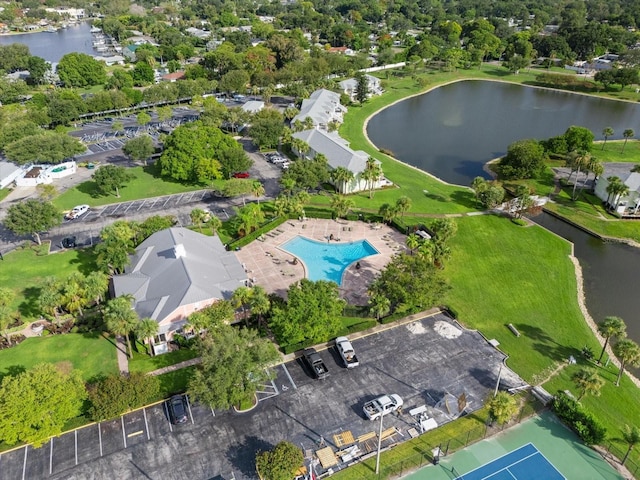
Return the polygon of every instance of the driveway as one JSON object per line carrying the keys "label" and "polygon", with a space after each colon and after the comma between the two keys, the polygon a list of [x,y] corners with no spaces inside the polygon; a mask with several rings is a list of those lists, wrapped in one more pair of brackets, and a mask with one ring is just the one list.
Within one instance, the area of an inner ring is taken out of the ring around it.
{"label": "driveway", "polygon": [[[401,415],[387,415],[384,419],[385,445],[406,440],[418,431],[417,419],[409,412],[419,406],[440,425],[452,418],[442,401],[446,393],[458,398],[464,392],[469,411],[479,408],[495,387],[499,369],[506,356],[493,347],[477,332],[465,330],[444,314],[439,313],[352,341],[362,365],[352,370],[345,370],[333,348],[319,352],[331,374],[324,381],[313,380],[297,359],[275,367],[275,379],[261,387],[258,406],[250,412],[216,411],[197,405],[191,405],[189,422],[173,427],[167,420],[163,404],[157,404],[108,422],[92,425],[54,439],[38,450],[24,447],[0,455],[0,467],[3,480],[45,479],[119,479],[136,478],[159,479],[256,479],[254,463],[256,451],[268,449],[284,439],[304,449],[308,455],[315,454],[322,438],[334,453],[354,442],[362,453],[375,449],[379,423],[366,420],[361,409],[365,402],[385,393],[398,393],[404,398],[405,406]],[[523,382],[507,368],[503,368],[501,388],[521,386]],[[343,468],[347,463],[338,462],[332,469]],[[323,465],[317,464],[317,474],[324,471]]]}

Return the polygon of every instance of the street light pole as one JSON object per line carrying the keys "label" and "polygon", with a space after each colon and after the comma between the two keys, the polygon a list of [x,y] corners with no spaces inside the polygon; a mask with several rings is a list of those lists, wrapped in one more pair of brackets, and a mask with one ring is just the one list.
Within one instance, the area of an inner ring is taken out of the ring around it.
{"label": "street light pole", "polygon": [[381,435],[382,437],[383,421],[384,413],[381,413],[380,418],[380,423],[378,439],[377,455],[376,460],[376,466],[375,473],[378,474],[379,472],[380,457],[381,451],[381,439],[382,441]]}

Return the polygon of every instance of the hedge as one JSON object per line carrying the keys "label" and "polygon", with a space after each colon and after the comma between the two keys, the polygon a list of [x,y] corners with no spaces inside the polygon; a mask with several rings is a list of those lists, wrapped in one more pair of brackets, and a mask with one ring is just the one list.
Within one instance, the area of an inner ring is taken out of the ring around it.
{"label": "hedge", "polygon": [[553,400],[552,407],[555,412],[571,429],[575,431],[582,440],[588,445],[600,444],[606,439],[606,428],[601,424],[574,399],[570,397],[563,391],[559,391]]}

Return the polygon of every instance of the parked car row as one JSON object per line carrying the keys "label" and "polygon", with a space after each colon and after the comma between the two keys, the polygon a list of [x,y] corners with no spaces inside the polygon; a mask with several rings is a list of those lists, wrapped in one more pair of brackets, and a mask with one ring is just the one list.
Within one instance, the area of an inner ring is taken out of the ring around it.
{"label": "parked car row", "polygon": [[273,152],[271,153],[265,153],[265,157],[267,161],[281,167],[281,168],[286,169],[289,167],[290,163],[288,159],[277,152]]}

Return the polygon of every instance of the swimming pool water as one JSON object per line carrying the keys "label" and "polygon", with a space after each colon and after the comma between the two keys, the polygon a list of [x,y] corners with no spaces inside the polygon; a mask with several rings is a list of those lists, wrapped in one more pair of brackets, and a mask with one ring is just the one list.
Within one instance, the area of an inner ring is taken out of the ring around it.
{"label": "swimming pool water", "polygon": [[281,246],[282,249],[299,258],[305,265],[308,279],[313,281],[324,280],[329,280],[341,285],[343,274],[346,268],[354,262],[371,255],[379,253],[368,241],[364,240],[346,243],[334,242],[321,242],[309,239],[298,235]]}

